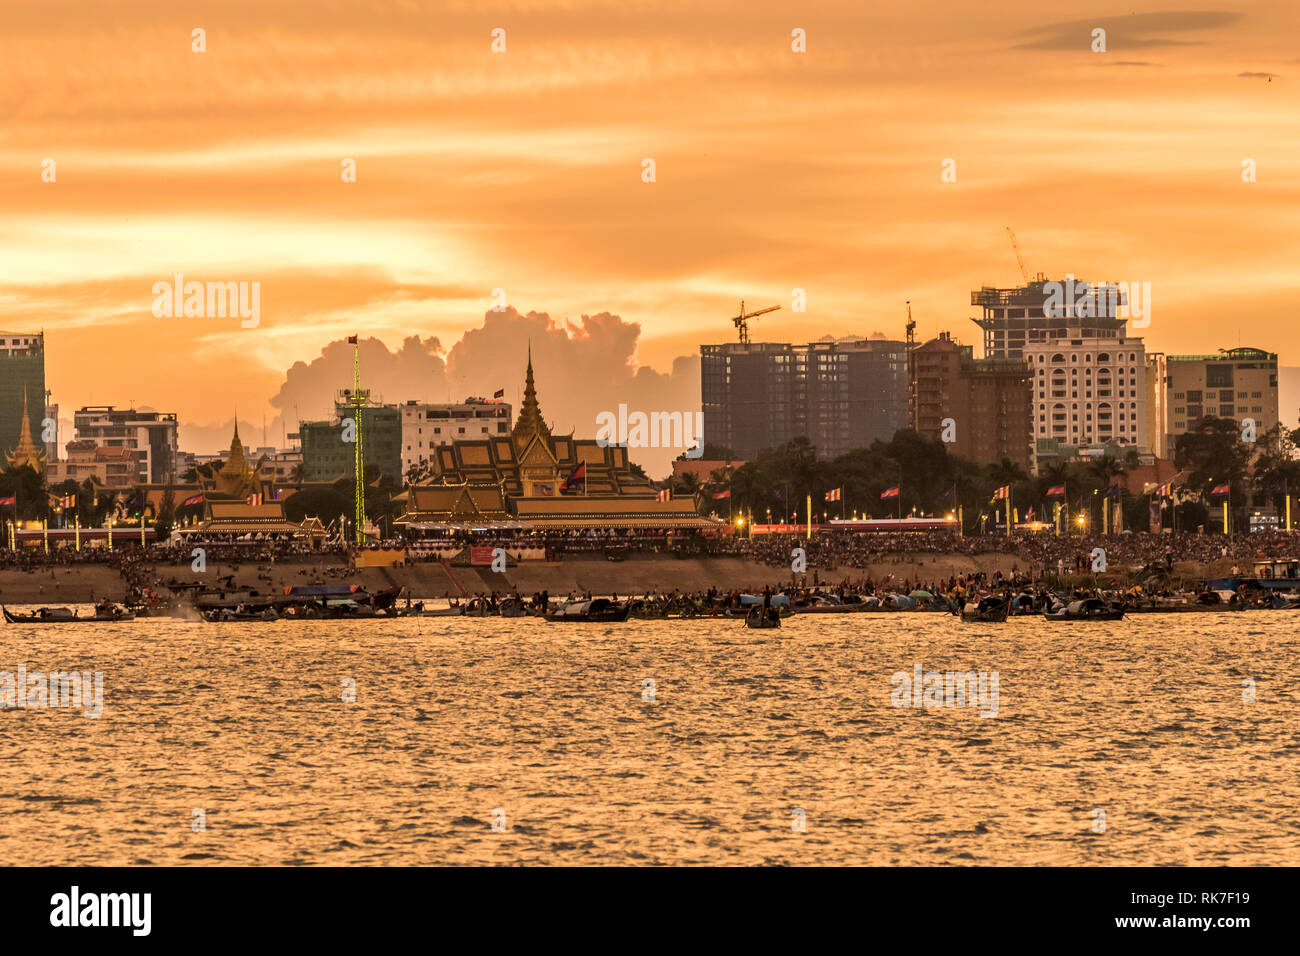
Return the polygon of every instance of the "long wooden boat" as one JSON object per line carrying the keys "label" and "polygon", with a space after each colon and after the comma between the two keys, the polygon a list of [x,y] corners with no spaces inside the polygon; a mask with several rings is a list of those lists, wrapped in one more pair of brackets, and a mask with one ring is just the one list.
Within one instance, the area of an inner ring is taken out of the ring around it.
{"label": "long wooden boat", "polygon": [[781,624],[781,614],[774,608],[764,608],[760,606],[753,606],[746,615],[745,622],[747,628],[763,629],[772,628],[779,628]]}
{"label": "long wooden boat", "polygon": [[1107,605],[1098,598],[1073,601],[1054,612],[1044,611],[1043,618],[1048,621],[1057,622],[1081,622],[1118,621],[1124,617],[1124,610]]}
{"label": "long wooden boat", "polygon": [[1006,622],[1010,608],[1010,602],[1002,597],[992,596],[982,597],[977,603],[968,603],[962,608],[960,616],[962,621],[970,623],[1002,623]]}
{"label": "long wooden boat", "polygon": [[546,620],[552,622],[620,622],[627,621],[631,608],[630,602],[615,602],[606,598],[597,598],[590,601],[569,602],[558,609],[545,615]]}
{"label": "long wooden boat", "polygon": [[81,617],[67,608],[42,608],[29,615],[16,614],[8,611],[7,607],[0,605],[0,609],[6,622],[10,624],[57,624],[80,623],[110,623],[134,620],[135,615],[128,611],[120,611],[112,615],[103,615],[98,612],[92,616]]}

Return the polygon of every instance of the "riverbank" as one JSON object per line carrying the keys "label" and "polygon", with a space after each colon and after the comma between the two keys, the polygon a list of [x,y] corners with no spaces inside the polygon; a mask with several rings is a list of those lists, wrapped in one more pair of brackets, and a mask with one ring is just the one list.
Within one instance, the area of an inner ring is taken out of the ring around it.
{"label": "riverbank", "polygon": [[[420,562],[405,567],[350,569],[338,555],[329,554],[275,563],[209,564],[206,573],[196,574],[188,562],[152,565],[158,583],[197,583],[215,587],[220,579],[230,574],[238,585],[268,593],[299,585],[355,583],[371,591],[401,585],[414,599],[437,598],[516,590],[528,595],[545,589],[553,596],[589,590],[595,593],[642,594],[648,591],[754,590],[791,583],[790,569],[770,566],[740,556],[674,558],[671,554],[633,554],[623,561],[610,561],[598,556],[570,556],[559,562],[524,562],[498,574],[480,566],[445,569],[439,562]],[[846,578],[923,583],[979,572],[1008,574],[1029,569],[1024,559],[1012,554],[900,554],[884,555],[863,568],[810,569],[799,581],[834,584]],[[119,572],[103,564],[83,564],[27,571],[0,569],[0,604],[84,604],[107,598],[121,600],[126,586]],[[1204,564],[1184,561],[1175,565],[1175,579],[1190,583],[1229,573],[1232,562],[1227,560]],[[1141,583],[1139,575],[1114,567],[1101,578],[1124,585]]]}

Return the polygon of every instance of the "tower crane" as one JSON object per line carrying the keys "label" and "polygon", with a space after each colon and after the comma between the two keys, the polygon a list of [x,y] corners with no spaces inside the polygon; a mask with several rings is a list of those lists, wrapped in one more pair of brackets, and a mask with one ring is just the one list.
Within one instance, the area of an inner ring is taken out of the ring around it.
{"label": "tower crane", "polygon": [[739,334],[739,341],[744,344],[749,342],[748,320],[763,314],[780,309],[780,304],[752,312],[746,313],[744,300],[740,300],[740,313],[731,319]]}
{"label": "tower crane", "polygon": [[1015,235],[1010,226],[1006,227],[1014,251],[1023,280],[1028,285],[1030,281],[1030,275],[1023,260]]}

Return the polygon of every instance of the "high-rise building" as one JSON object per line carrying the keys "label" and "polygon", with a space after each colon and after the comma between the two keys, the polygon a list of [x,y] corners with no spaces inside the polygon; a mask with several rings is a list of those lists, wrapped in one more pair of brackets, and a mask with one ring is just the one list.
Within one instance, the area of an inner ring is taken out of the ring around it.
{"label": "high-rise building", "polygon": [[56,460],[60,457],[59,436],[59,404],[47,402],[45,406],[45,424],[49,427],[42,429],[42,438],[47,463]]}
{"label": "high-rise building", "polygon": [[1233,420],[1239,424],[1246,419],[1254,421],[1257,435],[1261,435],[1278,423],[1278,358],[1276,354],[1253,348],[1225,349],[1214,355],[1167,355],[1166,360],[1166,400],[1165,441],[1171,455],[1178,436],[1194,430],[1200,419],[1207,416]]}
{"label": "high-rise building", "polygon": [[[299,428],[301,443],[304,480],[310,482],[332,481],[342,477],[354,480],[356,447],[354,441],[344,439],[355,435],[355,426],[345,426],[345,420],[351,420],[357,413],[352,401],[352,389],[345,389],[336,395],[334,420],[328,421],[301,422]],[[376,467],[383,477],[398,484],[402,484],[402,430],[401,413],[398,407],[371,400],[369,390],[363,388],[361,395],[360,427],[364,468]]]}
{"label": "high-rise building", "polygon": [[91,441],[101,447],[126,449],[136,464],[138,481],[162,485],[173,477],[177,453],[177,416],[173,413],[117,408],[110,406],[86,406],[74,411],[74,425],[77,441]]}
{"label": "high-rise building", "polygon": [[819,341],[805,345],[748,342],[701,346],[701,387],[704,443],[728,448],[738,458],[753,459],[763,450],[776,448],[797,437],[808,437],[819,457],[832,458],[880,440],[888,440],[908,422],[906,344],[896,340]]}
{"label": "high-rise building", "polygon": [[1145,389],[1146,395],[1146,436],[1149,449],[1158,459],[1169,459],[1173,457],[1173,450],[1170,446],[1168,436],[1168,421],[1167,362],[1165,353],[1148,353],[1146,360]]}
{"label": "high-rise building", "polygon": [[402,458],[401,466],[403,476],[414,466],[435,466],[434,449],[457,440],[463,441],[503,436],[511,432],[512,413],[510,404],[494,402],[483,398],[470,397],[460,404],[428,404],[409,401],[401,406]]}
{"label": "high-rise building", "polygon": [[[1061,281],[1045,281],[1042,277],[1021,287],[1005,289],[985,287],[971,293],[971,303],[982,308],[982,316],[973,320],[983,331],[985,357],[1025,359],[1030,363],[1033,382],[1032,425],[1036,440],[1047,446],[1079,447],[1111,444],[1147,448],[1151,439],[1145,350],[1141,338],[1128,335],[1129,294],[1125,284],[1076,282],[1071,274]],[[1135,290],[1132,313],[1139,315],[1141,290]]]}
{"label": "high-rise building", "polygon": [[1148,448],[1147,363],[1142,339],[1125,337],[1122,321],[1117,336],[1085,336],[1078,327],[1067,328],[1063,336],[1034,341],[1022,350],[1032,370],[1034,434],[1040,439],[1053,439],[1063,445],[1080,446],[1113,442],[1126,446]]}
{"label": "high-rise building", "polygon": [[1033,469],[1033,438],[1031,430],[1030,368],[1024,360],[1004,357],[975,359],[971,347],[957,344],[947,332],[908,351],[911,427],[920,434],[949,442],[951,452],[984,464],[1008,458],[1028,472]]}
{"label": "high-rise building", "polygon": [[1105,283],[1093,285],[1075,281],[1071,274],[1065,280],[1049,281],[1039,280],[1017,288],[984,287],[971,293],[971,304],[982,308],[982,317],[972,320],[984,332],[983,353],[985,357],[1023,358],[1027,347],[1044,344],[1051,339],[1076,338],[1087,340],[1113,338],[1122,335],[1128,303],[1126,291],[1119,284]]}
{"label": "high-rise building", "polygon": [[[4,466],[18,449],[23,432],[24,408],[26,412],[28,433],[39,446],[43,432],[42,423],[46,402],[43,333],[0,332],[0,467]],[[25,460],[30,457],[30,449],[24,449],[22,456]],[[44,459],[44,450],[42,445],[40,458]]]}

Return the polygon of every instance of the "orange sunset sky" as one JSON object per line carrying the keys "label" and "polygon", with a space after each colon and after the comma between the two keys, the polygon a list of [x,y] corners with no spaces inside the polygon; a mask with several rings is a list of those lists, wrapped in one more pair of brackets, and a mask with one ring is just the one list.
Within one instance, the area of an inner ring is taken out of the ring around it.
{"label": "orange sunset sky", "polygon": [[[1271,349],[1293,366],[1296,268],[1300,260],[1300,4],[1278,2],[1217,3],[1199,10],[1155,3],[821,2],[343,2],[120,0],[109,2],[0,3],[0,329],[46,331],[48,385],[66,420],[81,404],[133,404],[179,413],[183,449],[208,453],[226,444],[235,408],[252,444],[267,419],[273,444],[301,418],[324,417],[331,389],[350,383],[350,352],[335,343],[359,331],[368,382],[388,401],[458,399],[503,388],[514,402],[531,338],[544,410],[562,430],[593,435],[595,413],[624,401],[650,408],[699,407],[698,344],[733,340],[736,304],[783,306],[757,322],[753,338],[786,341],[881,332],[901,339],[909,299],[923,338],[945,329],[976,345],[970,289],[1020,280],[1005,227],[1014,228],[1030,272],[1152,284],[1148,350],[1188,353],[1244,344]],[[261,323],[253,330],[230,318],[154,318],[152,286],[178,272],[188,279],[261,282]],[[1300,393],[1283,387],[1282,420],[1295,426]],[[504,288],[511,312],[490,314],[492,289]],[[342,159],[356,159],[357,182],[341,181]],[[793,29],[806,30],[807,53],[791,52]],[[806,290],[807,312],[791,311],[793,288]],[[506,30],[506,53],[492,52],[492,29]],[[655,159],[657,182],[642,182],[642,159]],[[944,159],[955,159],[957,182],[940,182]],[[191,51],[193,29],[206,30],[206,53]],[[1245,158],[1256,161],[1257,183],[1241,181]],[[1106,29],[1106,53],[1091,51],[1096,27]],[[42,182],[44,159],[55,160],[56,182]]]}

